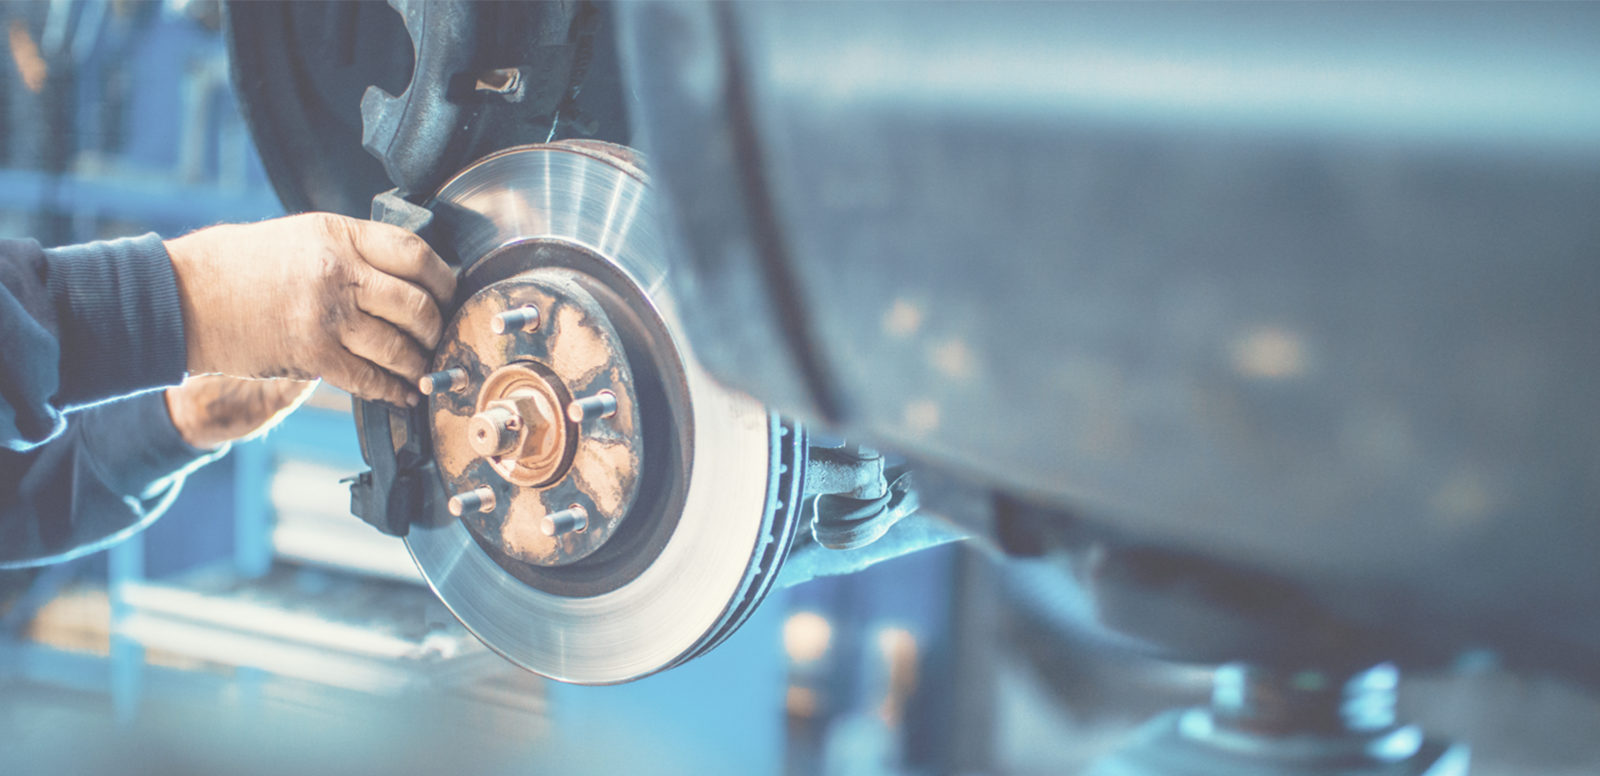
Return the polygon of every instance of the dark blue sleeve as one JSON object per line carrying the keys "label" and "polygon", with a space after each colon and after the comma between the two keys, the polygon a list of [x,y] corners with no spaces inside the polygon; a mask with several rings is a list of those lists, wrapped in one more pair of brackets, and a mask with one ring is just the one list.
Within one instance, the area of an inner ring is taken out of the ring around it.
{"label": "dark blue sleeve", "polygon": [[147,526],[169,506],[188,473],[226,453],[226,448],[207,452],[189,446],[173,427],[162,392],[149,392],[74,412],[63,433],[24,453],[0,449],[0,569],[65,561],[106,547]]}
{"label": "dark blue sleeve", "polygon": [[170,260],[159,238],[153,234],[141,237],[45,250],[32,240],[0,240],[0,448],[24,452],[64,432],[65,414],[77,408],[179,382],[185,372],[186,354],[180,299]]}

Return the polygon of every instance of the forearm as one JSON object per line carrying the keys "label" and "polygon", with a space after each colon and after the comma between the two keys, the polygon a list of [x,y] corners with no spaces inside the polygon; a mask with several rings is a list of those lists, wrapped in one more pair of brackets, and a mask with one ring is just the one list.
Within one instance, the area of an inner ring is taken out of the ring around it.
{"label": "forearm", "polygon": [[226,450],[200,451],[186,444],[172,425],[162,394],[149,393],[75,412],[65,433],[26,453],[0,452],[0,568],[37,565],[71,559],[106,547],[145,527],[167,509],[188,473],[221,455]]}

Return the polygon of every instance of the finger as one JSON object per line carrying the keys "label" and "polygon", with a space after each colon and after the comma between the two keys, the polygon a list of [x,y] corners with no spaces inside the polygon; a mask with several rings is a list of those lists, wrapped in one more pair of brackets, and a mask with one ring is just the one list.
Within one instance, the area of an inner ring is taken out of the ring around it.
{"label": "finger", "polygon": [[357,313],[351,315],[342,325],[339,334],[340,341],[349,352],[375,364],[414,385],[427,372],[428,356],[412,338],[388,322],[366,315]]}
{"label": "finger", "polygon": [[416,405],[420,400],[420,396],[412,386],[371,362],[353,355],[347,354],[339,358],[324,371],[325,380],[359,398],[371,401],[382,401],[402,407]]}
{"label": "finger", "polygon": [[350,232],[353,244],[368,264],[381,272],[414,282],[426,290],[442,303],[447,303],[452,299],[456,284],[454,272],[420,237],[413,233],[393,225],[367,221],[353,221]]}
{"label": "finger", "polygon": [[358,274],[356,303],[359,308],[373,316],[394,324],[430,349],[437,345],[441,333],[442,319],[438,306],[426,291],[411,283],[376,271],[363,271]]}

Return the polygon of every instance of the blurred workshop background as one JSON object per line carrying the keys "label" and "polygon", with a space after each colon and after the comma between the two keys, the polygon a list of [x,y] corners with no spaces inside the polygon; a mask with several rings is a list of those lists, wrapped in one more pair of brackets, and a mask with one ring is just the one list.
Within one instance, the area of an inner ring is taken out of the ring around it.
{"label": "blurred workshop background", "polygon": [[[240,753],[269,747],[277,771],[285,729],[320,751],[305,754],[318,771],[343,761],[362,768],[388,762],[408,773],[416,754],[399,730],[432,725],[439,706],[461,709],[477,732],[506,743],[506,769],[546,759],[562,734],[604,724],[620,735],[610,750],[571,755],[605,773],[615,756],[638,772],[761,773],[899,773],[964,762],[960,770],[987,770],[997,751],[996,659],[1004,648],[992,568],[975,554],[950,548],[903,558],[855,576],[813,582],[770,600],[732,642],[681,670],[614,688],[571,687],[543,681],[490,653],[460,627],[422,582],[403,544],[350,516],[345,478],[362,468],[347,395],[325,386],[281,428],[192,475],[170,511],[148,530],[104,553],[36,571],[4,572],[0,624],[0,737],[31,757],[99,756],[80,747],[83,729],[119,730],[151,747],[165,739],[169,752],[147,763],[160,773],[233,771],[253,759]],[[8,2],[3,8],[10,55],[0,85],[0,234],[57,245],[150,232],[173,235],[217,222],[258,220],[282,214],[230,92],[217,2]],[[1023,761],[1061,751],[1074,760],[1089,754],[1064,746],[1040,683],[1015,675],[1014,747]],[[277,719],[258,735],[182,751],[228,719]],[[331,735],[323,725],[340,718],[348,728]],[[201,723],[168,726],[174,716]]]}
{"label": "blurred workshop background", "polygon": [[[894,560],[858,574],[808,583],[773,595],[734,639],[684,668],[628,685],[598,688],[558,685],[519,670],[478,644],[423,585],[403,544],[350,517],[345,478],[362,465],[346,396],[325,387],[281,428],[195,473],[170,511],[149,530],[107,551],[54,567],[0,574],[0,769],[10,772],[230,773],[257,772],[511,773],[550,763],[560,772],[742,774],[1073,773],[1159,710],[1202,699],[1210,687],[1208,668],[1164,664],[1076,636],[1070,614],[1085,605],[1047,562],[995,564],[978,549],[951,546]],[[230,91],[217,2],[55,0],[0,4],[7,43],[0,93],[0,234],[56,245],[151,232],[172,235],[217,222],[264,219],[281,213]],[[1557,684],[1500,676],[1488,663],[1464,679],[1420,683],[1417,702],[1433,728],[1466,730],[1477,752],[1475,773],[1494,774],[1496,761],[1538,764],[1519,773],[1594,773],[1594,743],[1581,735],[1595,702]],[[1495,716],[1495,729],[1482,729],[1475,708],[1532,710]]]}

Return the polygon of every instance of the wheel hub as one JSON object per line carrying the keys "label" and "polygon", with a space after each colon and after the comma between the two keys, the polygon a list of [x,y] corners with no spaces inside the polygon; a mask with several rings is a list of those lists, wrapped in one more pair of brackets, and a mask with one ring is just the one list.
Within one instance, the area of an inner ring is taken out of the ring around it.
{"label": "wheel hub", "polygon": [[[602,306],[568,269],[549,267],[529,270],[479,289],[461,307],[448,326],[433,365],[435,372],[426,378],[434,452],[452,499],[452,510],[477,537],[516,561],[549,567],[567,565],[595,553],[615,532],[635,500],[644,450],[633,377],[621,339]],[[469,509],[463,494],[479,494]]]}

